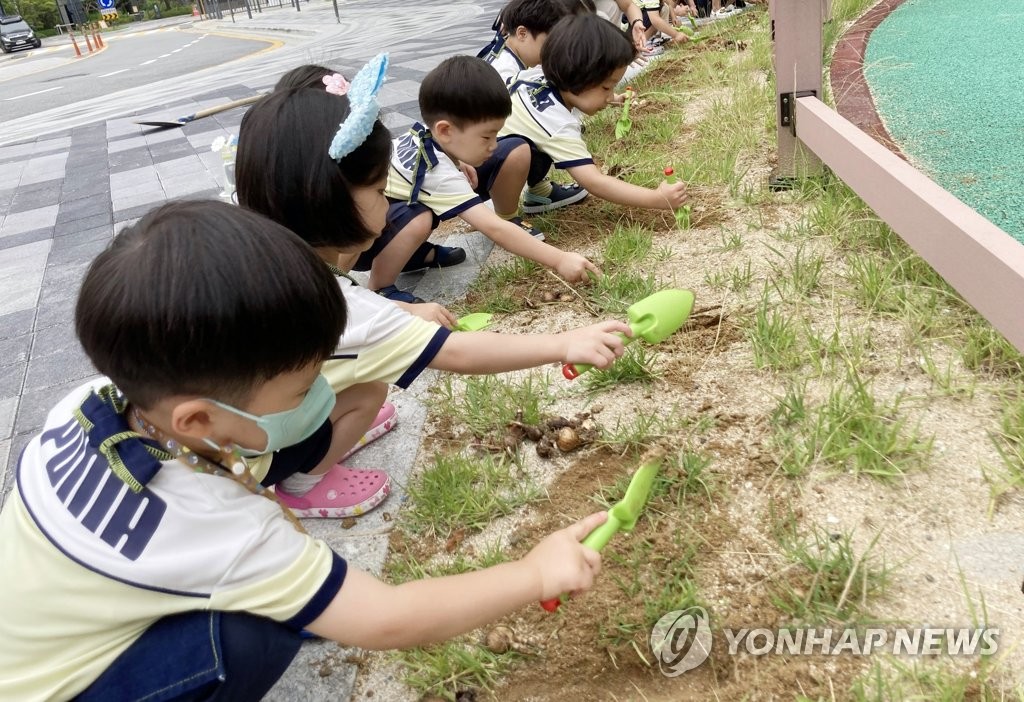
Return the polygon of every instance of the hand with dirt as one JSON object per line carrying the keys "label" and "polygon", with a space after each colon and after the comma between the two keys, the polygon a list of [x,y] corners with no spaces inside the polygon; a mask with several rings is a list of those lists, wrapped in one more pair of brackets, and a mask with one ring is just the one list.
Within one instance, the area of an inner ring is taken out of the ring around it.
{"label": "hand with dirt", "polygon": [[538,600],[546,600],[558,597],[564,593],[576,594],[590,589],[601,568],[601,557],[599,553],[579,543],[608,519],[606,511],[592,514],[569,527],[553,533],[540,542],[520,561],[532,569],[539,585]]}
{"label": "hand with dirt", "polygon": [[662,197],[664,204],[661,209],[675,210],[683,206],[687,202],[686,183],[678,182],[674,183],[662,182],[657,189],[658,194]]}
{"label": "hand with dirt", "polygon": [[456,317],[442,305],[430,302],[426,303],[411,303],[395,302],[399,307],[408,312],[427,321],[436,323],[448,329],[452,329],[457,321]]}
{"label": "hand with dirt", "polygon": [[627,324],[617,321],[606,321],[600,323],[562,333],[558,335],[565,345],[565,350],[562,359],[564,363],[592,365],[600,369],[607,368],[617,358],[622,356],[625,350],[623,339],[618,335],[632,336],[632,331]]}
{"label": "hand with dirt", "polygon": [[676,31],[675,35],[673,36],[671,40],[673,44],[680,44],[685,43],[690,41],[690,37],[684,32]]}
{"label": "hand with dirt", "polygon": [[601,271],[598,267],[583,256],[579,254],[571,252],[562,252],[555,267],[555,272],[561,277],[569,282],[580,282],[588,280],[588,272],[592,273],[596,275],[601,275]]}

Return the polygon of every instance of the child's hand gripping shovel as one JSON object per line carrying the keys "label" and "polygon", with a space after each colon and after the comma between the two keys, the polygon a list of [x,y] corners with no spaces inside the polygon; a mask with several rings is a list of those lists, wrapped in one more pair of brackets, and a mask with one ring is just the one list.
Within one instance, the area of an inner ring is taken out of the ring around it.
{"label": "child's hand gripping shovel", "polygon": [[631,87],[627,87],[623,105],[622,113],[615,126],[615,135],[616,139],[622,139],[628,134],[632,127],[632,122],[629,116],[630,103],[635,94]]}
{"label": "child's hand gripping shovel", "polygon": [[[681,229],[689,229],[691,225],[691,209],[689,205],[684,205],[673,212],[677,223],[677,226]],[[673,167],[665,167],[664,172],[667,183],[672,184],[677,183],[679,179],[675,176]]]}
{"label": "child's hand gripping shovel", "polygon": [[[688,290],[669,289],[657,292],[631,305],[627,310],[627,316],[633,336],[629,338],[621,334],[624,344],[628,345],[638,339],[642,339],[652,344],[660,343],[677,331],[684,324],[692,309],[694,301],[694,294]],[[562,372],[564,377],[571,380],[594,367],[588,364],[567,364],[563,365]]]}
{"label": "child's hand gripping shovel", "polygon": [[[645,457],[641,466],[634,475],[623,498],[609,509],[607,521],[599,526],[582,541],[583,545],[600,552],[616,533],[632,531],[645,504],[664,457],[664,453],[660,451]],[[567,596],[561,596],[540,602],[545,611],[554,612]]]}
{"label": "child's hand gripping shovel", "polygon": [[453,331],[479,331],[487,327],[492,317],[491,313],[471,313],[458,319],[453,327]]}

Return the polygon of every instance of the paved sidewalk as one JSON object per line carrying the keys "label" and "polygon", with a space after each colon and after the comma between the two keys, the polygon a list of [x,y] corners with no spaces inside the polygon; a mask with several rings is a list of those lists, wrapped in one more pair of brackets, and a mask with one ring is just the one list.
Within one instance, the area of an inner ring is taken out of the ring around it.
{"label": "paved sidewalk", "polygon": [[[92,258],[108,244],[115,232],[161,202],[182,197],[217,198],[225,184],[220,156],[209,149],[215,137],[236,132],[242,113],[236,110],[164,132],[140,127],[127,115],[49,133],[42,119],[38,138],[0,147],[0,347],[0,464],[5,466],[0,492],[4,499],[14,486],[13,471],[25,445],[40,427],[51,404],[95,373],[74,338],[73,315],[78,285]],[[193,96],[135,111],[147,114],[182,114],[268,89],[285,69],[310,61],[326,62],[350,75],[377,51],[390,50],[392,65],[382,96],[385,123],[394,130],[403,130],[419,117],[416,99],[419,82],[429,69],[451,54],[474,53],[490,39],[490,26],[502,0],[455,3],[433,0],[418,4],[415,14],[403,6],[363,2],[341,4],[342,24],[336,22],[330,1],[314,0],[297,12],[290,7],[268,9],[249,20],[244,16],[196,23],[201,30],[275,33],[285,28],[316,38],[300,50],[276,52],[232,64],[232,74],[215,87],[200,79],[195,94],[185,79],[176,94]],[[433,382],[430,373],[410,391],[395,396],[401,422],[395,432],[353,457],[352,465],[386,467],[394,477],[396,490],[384,507],[345,531],[336,520],[313,522],[309,528],[362,568],[379,572],[386,554],[388,525],[383,514],[395,512],[403,499],[405,482],[419,446],[420,432],[426,413],[420,394]],[[334,643],[309,642],[269,700],[343,700],[349,697],[357,670]],[[460,296],[490,252],[490,242],[476,233],[464,238],[470,261],[441,275],[436,270],[401,282],[431,299],[446,301]]]}

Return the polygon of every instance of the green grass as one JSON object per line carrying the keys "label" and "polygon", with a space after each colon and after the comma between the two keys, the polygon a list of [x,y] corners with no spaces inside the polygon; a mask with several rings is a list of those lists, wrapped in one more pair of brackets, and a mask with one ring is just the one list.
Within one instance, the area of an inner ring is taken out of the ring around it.
{"label": "green grass", "polygon": [[819,287],[825,263],[823,255],[815,253],[808,253],[802,243],[792,252],[785,253],[771,249],[783,262],[772,264],[772,285],[782,299],[789,300],[806,297],[816,291]]}
{"label": "green grass", "polygon": [[772,603],[798,625],[853,624],[869,616],[868,601],[883,593],[889,581],[890,569],[872,554],[878,536],[860,553],[854,547],[852,532],[831,533],[821,527],[812,527],[806,535],[800,532],[792,513],[774,523],[774,534],[789,568],[772,584],[771,597]]}
{"label": "green grass", "polygon": [[750,288],[754,280],[754,274],[751,263],[748,259],[742,266],[736,266],[723,271],[710,271],[705,274],[704,281],[708,286],[717,289],[725,289],[737,293],[742,292]]}
{"label": "green grass", "polygon": [[628,264],[644,261],[650,253],[653,236],[650,231],[638,225],[634,224],[629,226],[618,225],[604,240],[601,248],[605,266],[624,266]]}
{"label": "green grass", "polygon": [[834,384],[823,402],[813,405],[806,401],[806,385],[799,383],[791,384],[779,402],[772,416],[775,448],[779,454],[779,466],[783,473],[792,476],[803,475],[814,465],[830,471],[867,475],[882,480],[893,480],[909,471],[925,466],[932,448],[932,438],[922,438],[899,411],[901,397],[882,403],[874,396],[872,386],[851,369],[844,379]]}
{"label": "green grass", "polygon": [[621,226],[616,226],[612,234],[604,240],[602,245],[604,266],[615,267],[644,261],[652,251],[653,233],[637,225]]}
{"label": "green grass", "polygon": [[386,565],[389,583],[398,584],[418,579],[449,576],[480,570],[509,561],[500,543],[489,544],[478,556],[470,558],[461,553],[456,553],[452,558],[436,563],[425,564],[405,551],[399,552],[393,551]]}
{"label": "green grass", "polygon": [[439,404],[451,420],[468,428],[473,435],[479,438],[493,438],[503,434],[509,423],[521,415],[521,421],[530,424],[537,424],[554,399],[546,375],[539,373],[531,373],[517,380],[501,376],[469,376],[459,379],[449,375],[444,376],[435,391]]}
{"label": "green grass", "polygon": [[586,288],[586,294],[590,303],[603,312],[609,315],[619,315],[625,313],[628,307],[637,301],[647,297],[657,291],[659,287],[652,273],[642,274],[634,272],[628,269],[621,269],[604,275],[599,278],[591,285]]}
{"label": "green grass", "polygon": [[582,378],[583,388],[590,393],[597,393],[624,384],[639,384],[648,385],[653,384],[658,377],[654,369],[657,352],[635,344],[627,347],[625,354],[614,362],[608,369],[602,370],[596,368],[589,371]]}
{"label": "green grass", "polygon": [[[707,454],[685,447],[667,455],[652,485],[647,510],[681,510],[687,500],[703,497],[710,501],[712,497],[713,479],[707,470],[713,459]],[[622,474],[616,482],[602,487],[593,497],[594,502],[602,509],[607,509],[623,498],[634,474],[630,472]]]}
{"label": "green grass", "polygon": [[654,624],[668,612],[702,605],[694,578],[695,560],[698,550],[697,544],[685,543],[680,534],[674,534],[672,547],[657,546],[651,540],[621,535],[603,551],[604,558],[603,575],[613,581],[622,594],[621,603],[612,610],[599,628],[596,644],[615,647],[631,645],[642,658],[642,651],[647,651],[646,640]]}
{"label": "green grass", "polygon": [[410,504],[403,514],[403,525],[409,532],[446,539],[456,530],[461,528],[471,532],[478,531],[499,517],[508,515],[521,506],[541,500],[544,492],[526,477],[524,473],[504,456],[487,455],[481,458],[470,458],[458,455],[441,453],[434,456],[432,464],[410,482],[408,489]]}
{"label": "green grass", "polygon": [[986,478],[990,485],[990,516],[999,501],[1008,492],[1024,490],[1024,390],[1005,403],[1002,413],[999,430],[991,434],[991,439],[1000,457],[1000,465],[986,470]]}
{"label": "green grass", "polygon": [[947,661],[909,661],[887,656],[885,661],[876,662],[868,672],[854,681],[851,691],[851,699],[857,702],[966,702],[970,701],[999,702],[1024,701],[1024,688],[1019,687],[1015,690],[1001,684],[995,676],[996,667],[982,660],[969,662],[965,665]]}
{"label": "green grass", "polygon": [[466,690],[477,689],[488,690],[494,687],[501,678],[521,656],[516,653],[494,654],[481,645],[459,639],[430,647],[409,649],[395,654],[405,669],[404,681],[413,689],[424,696],[436,696],[454,702],[459,694]]}
{"label": "green grass", "polygon": [[793,314],[781,307],[779,302],[765,294],[746,325],[745,333],[752,346],[755,366],[760,369],[769,369],[779,371],[793,370],[803,365],[804,359]]}
{"label": "green grass", "polygon": [[599,443],[609,446],[621,453],[639,453],[655,445],[659,440],[669,438],[678,441],[686,435],[701,434],[711,428],[713,421],[710,417],[705,416],[695,419],[679,415],[677,407],[671,407],[667,413],[657,408],[653,411],[636,413],[628,420],[617,419],[614,426],[609,427],[599,423],[598,427],[600,436]]}
{"label": "green grass", "polygon": [[509,262],[485,267],[470,286],[466,296],[472,305],[472,309],[465,309],[460,312],[476,312],[509,313],[521,311],[525,306],[521,296],[514,296],[510,290],[512,285],[521,282],[539,274],[543,269],[541,265],[533,261],[518,257]]}

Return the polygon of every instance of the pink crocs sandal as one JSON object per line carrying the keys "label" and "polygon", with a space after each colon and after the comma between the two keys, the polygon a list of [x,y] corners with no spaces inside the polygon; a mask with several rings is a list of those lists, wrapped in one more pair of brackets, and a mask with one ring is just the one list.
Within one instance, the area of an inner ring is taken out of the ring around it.
{"label": "pink crocs sandal", "polygon": [[323,479],[309,492],[301,496],[292,495],[284,490],[279,485],[274,488],[278,497],[298,518],[342,518],[362,515],[379,505],[390,493],[390,478],[385,472],[377,470],[355,469],[344,466],[339,463],[324,475]]}
{"label": "pink crocs sandal", "polygon": [[353,447],[340,459],[342,462],[368,444],[376,440],[394,428],[398,422],[397,410],[392,403],[385,401],[381,407],[372,425]]}

